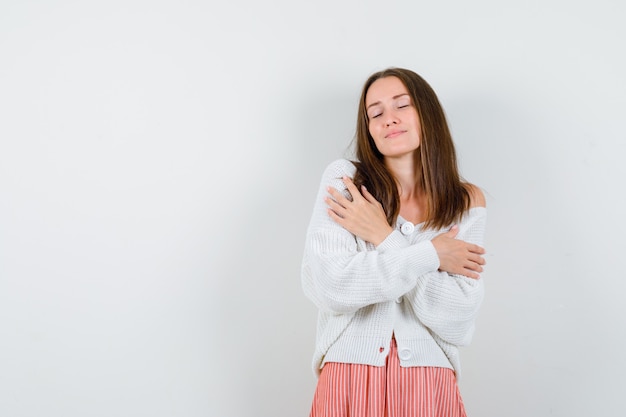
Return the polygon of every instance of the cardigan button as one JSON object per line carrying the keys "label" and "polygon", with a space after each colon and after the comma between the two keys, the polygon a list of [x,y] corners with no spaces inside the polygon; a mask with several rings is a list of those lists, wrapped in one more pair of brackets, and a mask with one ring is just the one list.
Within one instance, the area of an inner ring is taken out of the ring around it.
{"label": "cardigan button", "polygon": [[411,222],[404,222],[406,223],[402,224],[401,229],[402,234],[406,235],[410,235],[414,231],[415,227]]}
{"label": "cardigan button", "polygon": [[402,302],[402,297],[400,297],[396,299],[395,302],[399,304]]}
{"label": "cardigan button", "polygon": [[403,349],[399,352],[399,356],[401,360],[408,360],[412,357],[412,353],[410,349],[405,349],[407,348]]}

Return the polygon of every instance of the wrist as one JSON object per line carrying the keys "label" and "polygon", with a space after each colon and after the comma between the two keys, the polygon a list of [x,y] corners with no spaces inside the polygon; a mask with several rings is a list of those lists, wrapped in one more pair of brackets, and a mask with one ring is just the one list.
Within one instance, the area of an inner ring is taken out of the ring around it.
{"label": "wrist", "polygon": [[389,236],[393,231],[393,230],[390,226],[389,228],[381,232],[371,243],[372,243],[377,247],[389,237]]}

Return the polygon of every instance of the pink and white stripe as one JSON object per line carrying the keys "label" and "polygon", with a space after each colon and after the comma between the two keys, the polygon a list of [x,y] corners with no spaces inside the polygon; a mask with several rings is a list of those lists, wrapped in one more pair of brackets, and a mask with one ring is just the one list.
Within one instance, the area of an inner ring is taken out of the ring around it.
{"label": "pink and white stripe", "polygon": [[391,346],[386,365],[382,367],[356,364],[334,363],[326,363],[321,373],[314,396],[310,417],[466,417],[465,411],[454,373],[451,369],[434,367],[414,367],[404,368],[400,367],[395,339],[392,338]]}

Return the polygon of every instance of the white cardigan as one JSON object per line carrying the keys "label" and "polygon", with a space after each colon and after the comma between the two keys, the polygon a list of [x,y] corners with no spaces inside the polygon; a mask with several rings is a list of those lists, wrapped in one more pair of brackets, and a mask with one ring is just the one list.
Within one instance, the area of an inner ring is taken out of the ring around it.
{"label": "white cardigan", "polygon": [[[302,284],[305,295],[313,301],[319,310],[313,368],[318,375],[325,362],[337,362],[384,366],[392,335],[396,338],[401,367],[426,366],[452,368],[459,378],[460,366],[458,347],[469,343],[473,333],[475,319],[484,294],[483,281],[438,271],[439,260],[431,240],[443,230],[423,230],[419,224],[412,228],[411,224],[399,217],[394,231],[377,247],[355,236],[329,218],[324,200],[329,185],[348,194],[341,177],[353,177],[356,169],[350,161],[342,159],[330,164],[324,172],[307,232],[302,267]],[[482,245],[485,227],[486,211],[485,207],[475,207],[466,212],[459,224],[458,239]]]}

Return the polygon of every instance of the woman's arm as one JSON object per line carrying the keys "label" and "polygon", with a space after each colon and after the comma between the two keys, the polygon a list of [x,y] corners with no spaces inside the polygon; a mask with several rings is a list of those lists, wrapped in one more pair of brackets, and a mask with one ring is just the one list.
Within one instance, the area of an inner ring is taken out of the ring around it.
{"label": "woman's arm", "polygon": [[[439,337],[449,343],[460,346],[469,344],[473,334],[475,320],[484,296],[484,282],[479,279],[471,279],[463,274],[453,274],[443,271],[431,272],[419,278],[415,287],[408,293],[404,297],[420,321]],[[486,221],[485,197],[477,187],[470,186],[470,191],[472,195],[472,208],[459,225],[457,238],[480,246],[483,245]]]}
{"label": "woman's arm", "polygon": [[[387,222],[386,214],[381,204],[364,187],[359,191],[350,178],[344,175],[342,181],[350,196],[350,199],[333,187],[328,187],[329,196],[324,199],[329,207],[327,211],[332,220],[356,236],[377,246],[394,230]],[[457,238],[458,228],[455,224],[448,232],[436,236],[432,241],[440,261],[439,269],[451,273],[464,275],[471,278],[478,278],[485,262],[482,256],[484,249],[478,245]],[[474,187],[471,191],[473,204],[485,205],[484,197],[478,188]]]}
{"label": "woman's arm", "polygon": [[428,240],[412,246],[399,231],[392,230],[374,250],[369,249],[353,234],[330,217],[325,199],[328,194],[328,186],[343,191],[347,199],[347,188],[341,179],[345,176],[353,176],[355,167],[347,160],[341,160],[333,163],[325,170],[320,187],[307,233],[302,266],[302,280],[304,292],[320,309],[337,313],[350,313],[370,304],[394,300],[415,287],[418,277],[428,272],[434,272],[440,267],[439,259],[432,243]]}
{"label": "woman's arm", "polygon": [[[484,283],[482,279],[473,279],[462,275],[452,274],[442,271],[433,271],[423,275],[418,279],[415,287],[403,297],[422,323],[441,338],[446,341],[455,345],[466,345],[471,341],[476,317],[484,296]],[[473,210],[472,216],[460,225],[459,238],[482,246],[483,240],[486,216],[485,209]]]}

